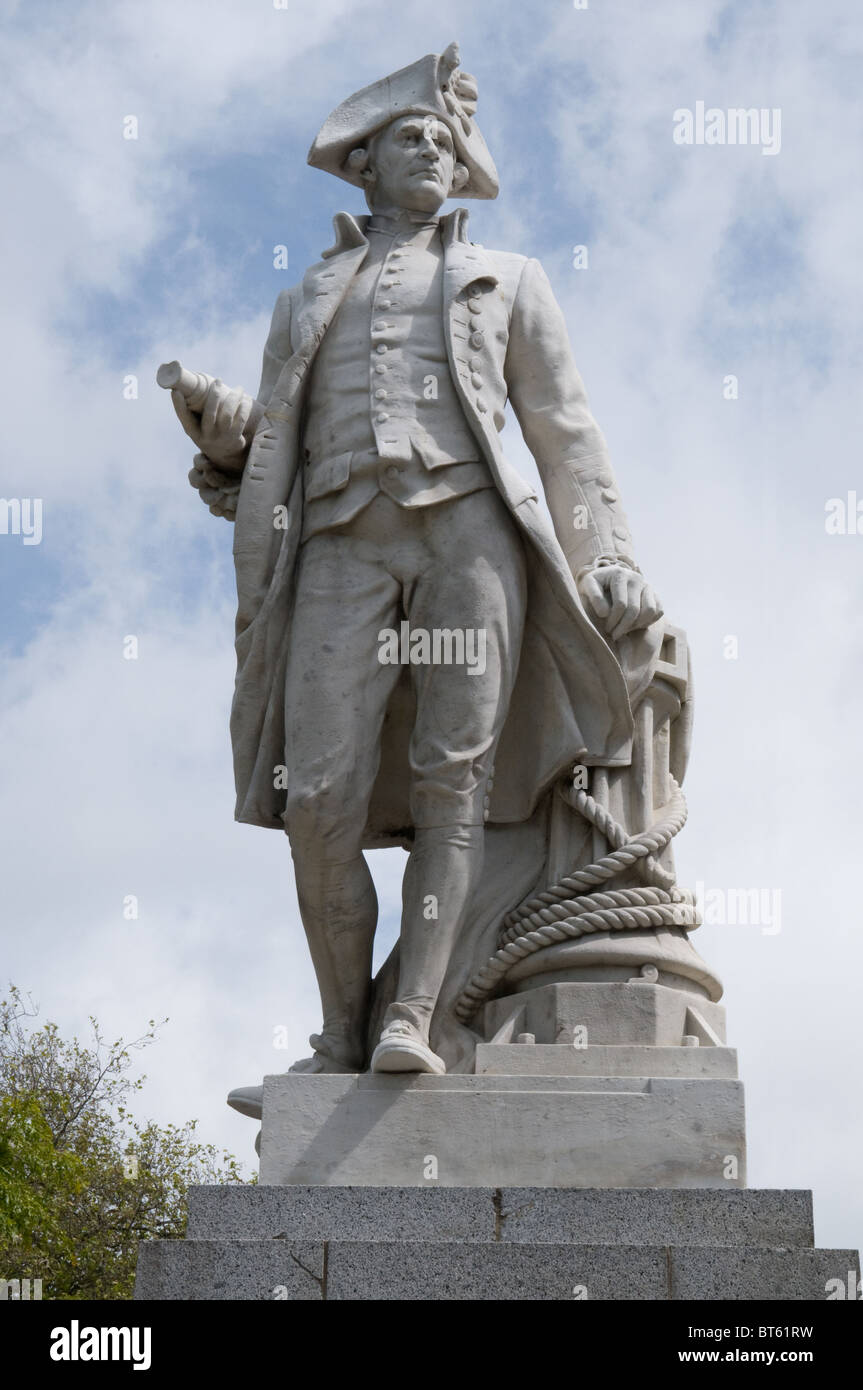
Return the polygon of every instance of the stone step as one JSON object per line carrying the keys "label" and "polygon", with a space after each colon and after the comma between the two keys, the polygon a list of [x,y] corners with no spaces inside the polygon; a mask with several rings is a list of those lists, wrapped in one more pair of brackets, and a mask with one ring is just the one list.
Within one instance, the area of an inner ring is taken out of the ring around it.
{"label": "stone step", "polygon": [[472,1243],[352,1241],[298,1242],[283,1240],[148,1241],[141,1246],[135,1295],[136,1300],[442,1301],[493,1300],[622,1301],[745,1300],[826,1300],[833,1280],[859,1279],[858,1253],[847,1250],[794,1250],[764,1247],[555,1244],[528,1242]]}
{"label": "stone step", "polygon": [[737,1078],[737,1050],[725,1047],[620,1045],[593,1045],[582,1048],[558,1044],[477,1044],[475,1066],[477,1075],[544,1076],[577,1076],[597,1078]]}
{"label": "stone step", "polygon": [[383,1242],[544,1243],[567,1244],[683,1245],[813,1247],[812,1193],[804,1190],[640,1190],[444,1187],[257,1186],[200,1186],[189,1189],[188,1240],[288,1239],[292,1242],[335,1240]]}

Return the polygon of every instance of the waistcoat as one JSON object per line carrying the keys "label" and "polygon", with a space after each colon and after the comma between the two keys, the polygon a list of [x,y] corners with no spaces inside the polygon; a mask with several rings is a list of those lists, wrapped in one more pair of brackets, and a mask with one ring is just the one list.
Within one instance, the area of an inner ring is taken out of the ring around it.
{"label": "waistcoat", "polygon": [[397,221],[373,217],[367,228],[369,250],[320,346],[312,372],[303,441],[305,453],[305,536],[350,520],[382,490],[402,507],[425,506],[493,485],[454,389],[447,355],[443,317],[443,250],[437,224],[418,214],[403,214]]}

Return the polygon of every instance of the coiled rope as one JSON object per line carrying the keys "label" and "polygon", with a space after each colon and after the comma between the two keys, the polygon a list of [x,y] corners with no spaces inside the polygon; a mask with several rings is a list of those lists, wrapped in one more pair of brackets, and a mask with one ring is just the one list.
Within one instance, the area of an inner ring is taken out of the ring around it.
{"label": "coiled rope", "polygon": [[[677,782],[671,778],[672,794],[665,817],[647,830],[630,837],[621,825],[583,789],[568,788],[561,793],[570,805],[603,834],[614,848],[610,854],[579,870],[522,904],[504,918],[499,948],[473,978],[457,1000],[454,1013],[464,1023],[495,990],[513,965],[543,948],[590,933],[668,926],[693,928],[701,923],[691,892],[676,888],[674,876],[659,863],[657,856],[684,825],[687,817],[686,801]],[[648,886],[593,891],[636,864]]]}

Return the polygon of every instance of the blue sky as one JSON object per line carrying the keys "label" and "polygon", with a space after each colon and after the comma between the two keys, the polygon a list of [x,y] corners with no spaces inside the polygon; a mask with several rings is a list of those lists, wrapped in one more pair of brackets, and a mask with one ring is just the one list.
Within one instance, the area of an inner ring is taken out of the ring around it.
{"label": "blue sky", "polygon": [[[154,379],[157,363],[174,357],[254,392],[273,299],[330,243],[333,212],[363,210],[361,193],[304,163],[313,135],[331,108],[354,89],[456,39],[480,89],[478,119],[501,172],[501,198],[469,205],[474,240],[541,258],[567,316],[577,360],[611,450],[642,566],[693,644],[698,705],[687,824],[677,850],[682,883],[782,890],[782,932],[705,925],[694,944],[725,978],[730,1031],[747,1085],[751,1185],[814,1187],[819,1244],[862,1243],[859,981],[863,966],[858,893],[861,536],[825,533],[825,501],[863,487],[860,453],[860,16],[855,3],[591,0],[585,11],[563,1],[328,1],[276,10],[270,0],[141,0],[134,5],[29,6],[1,3],[8,55],[1,155],[9,210],[3,226],[5,438],[0,495],[43,498],[45,535],[38,547],[1,534],[0,775],[7,923],[3,969],[68,1030],[97,1012],[109,1033],[137,1034],[148,1017],[172,1016],[148,1063],[147,1110],[164,1121],[200,1116],[203,1133],[250,1157],[250,1124],[223,1107],[226,1089],[287,1066],[319,1023],[284,840],[235,823],[227,719],[233,680],[231,527],[209,515],[185,480],[192,453]],[[781,148],[676,145],[673,112],[697,103],[781,111]],[[373,855],[383,909],[381,951],[396,932],[401,857]],[[511,427],[506,448],[519,468],[534,467]],[[292,1051],[273,1052],[273,1029],[288,1026]],[[272,268],[276,244],[288,246],[289,271]],[[122,918],[125,895],[139,896],[138,920]],[[138,661],[121,656],[126,635],[139,636]],[[126,116],[138,117],[138,140],[121,138]],[[590,267],[573,269],[573,246],[584,244]],[[123,399],[126,375],[138,377],[138,399]],[[723,398],[726,375],[738,377],[738,399]],[[725,658],[727,635],[738,637],[738,659]]]}

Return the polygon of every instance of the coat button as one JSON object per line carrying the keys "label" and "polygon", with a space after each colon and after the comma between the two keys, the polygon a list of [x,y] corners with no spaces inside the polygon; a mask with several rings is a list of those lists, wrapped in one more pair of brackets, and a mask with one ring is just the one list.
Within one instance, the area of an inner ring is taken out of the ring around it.
{"label": "coat button", "polygon": [[482,377],[475,373],[471,377],[471,383],[474,388],[478,389],[482,386],[483,382]]}
{"label": "coat button", "polygon": [[468,307],[471,313],[475,314],[481,312],[482,306],[481,301],[476,297],[474,296],[468,299]]}
{"label": "coat button", "polygon": [[380,308],[385,309],[389,309],[392,305],[392,301],[388,300],[381,300],[379,306]]}
{"label": "coat button", "polygon": [[475,372],[480,370],[482,365],[481,360],[477,358],[471,358],[468,365],[471,371]]}
{"label": "coat button", "polygon": [[470,329],[474,331],[480,330],[482,327],[482,321],[478,318],[474,317],[470,319],[469,324]]}
{"label": "coat button", "polygon": [[618,494],[612,490],[604,490],[601,495],[603,500],[609,503],[616,502],[618,500]]}
{"label": "coat button", "polygon": [[477,398],[476,402],[476,406],[477,410],[481,413],[487,413],[487,406],[481,398]]}
{"label": "coat button", "polygon": [[389,414],[386,412],[379,412],[376,417],[376,421],[379,423],[385,423],[389,418]]}
{"label": "coat button", "polygon": [[484,345],[484,334],[481,332],[473,332],[470,338],[470,345],[475,349],[481,349]]}
{"label": "coat button", "polygon": [[387,322],[382,320],[377,320],[374,324],[374,329],[377,331],[381,331],[385,330],[388,326]]}
{"label": "coat button", "polygon": [[375,397],[378,399],[386,399],[388,394],[386,390],[382,388],[380,388],[375,391]]}
{"label": "coat button", "polygon": [[624,528],[618,527],[614,527],[612,533],[615,539],[622,541],[630,541],[629,533]]}
{"label": "coat button", "polygon": [[388,350],[387,346],[383,344],[379,344],[376,348],[376,352],[379,354],[385,354]]}

